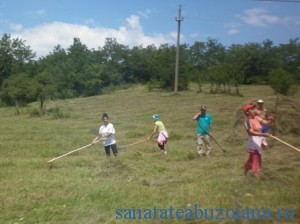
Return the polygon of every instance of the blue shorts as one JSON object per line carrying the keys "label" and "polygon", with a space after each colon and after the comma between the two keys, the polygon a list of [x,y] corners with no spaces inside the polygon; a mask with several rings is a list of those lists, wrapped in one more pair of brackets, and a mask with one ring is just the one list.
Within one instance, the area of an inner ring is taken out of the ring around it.
{"label": "blue shorts", "polygon": [[261,132],[263,133],[267,133],[269,128],[268,126],[264,125],[262,125],[261,128]]}

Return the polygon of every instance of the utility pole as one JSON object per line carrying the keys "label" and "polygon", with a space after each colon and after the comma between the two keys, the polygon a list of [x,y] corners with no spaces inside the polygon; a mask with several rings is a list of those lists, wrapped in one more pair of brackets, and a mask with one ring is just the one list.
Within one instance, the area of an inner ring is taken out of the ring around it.
{"label": "utility pole", "polygon": [[178,15],[179,16],[174,19],[178,22],[177,37],[177,43],[176,56],[175,73],[175,77],[174,92],[177,93],[178,91],[178,78],[179,62],[179,58],[180,42],[180,24],[182,20],[183,22],[183,17],[181,17],[181,4],[179,7]]}

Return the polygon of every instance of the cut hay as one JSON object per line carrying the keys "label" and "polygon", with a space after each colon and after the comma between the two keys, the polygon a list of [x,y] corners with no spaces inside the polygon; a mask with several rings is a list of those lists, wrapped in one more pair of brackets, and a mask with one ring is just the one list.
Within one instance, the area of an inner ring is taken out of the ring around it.
{"label": "cut hay", "polygon": [[[278,95],[278,103],[277,100],[277,96],[272,96],[263,98],[265,102],[265,106],[268,110],[270,115],[275,116],[275,123],[270,126],[269,132],[277,136],[280,136],[295,146],[299,146],[299,142],[296,137],[300,135],[300,105],[294,100],[286,96]],[[226,141],[232,144],[244,144],[247,138],[246,132],[244,128],[244,122],[246,117],[242,110],[242,106],[249,103],[253,103],[256,104],[256,99],[250,99],[249,101],[245,101],[236,111],[236,115],[232,127],[232,131],[228,135]],[[277,108],[275,107],[277,103]]]}

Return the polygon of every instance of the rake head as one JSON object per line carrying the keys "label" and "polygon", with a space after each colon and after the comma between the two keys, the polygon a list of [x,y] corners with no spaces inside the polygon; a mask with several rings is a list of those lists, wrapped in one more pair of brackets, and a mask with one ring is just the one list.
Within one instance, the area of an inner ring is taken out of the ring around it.
{"label": "rake head", "polygon": [[126,150],[126,146],[120,146],[119,148],[118,146],[118,151],[121,150]]}
{"label": "rake head", "polygon": [[49,164],[49,170],[53,168],[53,163],[51,162],[47,163]]}

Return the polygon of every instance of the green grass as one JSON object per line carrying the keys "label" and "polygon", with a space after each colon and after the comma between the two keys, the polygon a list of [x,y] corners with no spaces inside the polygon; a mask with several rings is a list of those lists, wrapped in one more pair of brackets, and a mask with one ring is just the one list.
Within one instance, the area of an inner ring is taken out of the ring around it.
{"label": "green grass", "polygon": [[[168,208],[185,209],[192,208],[196,204],[202,208],[268,208],[274,213],[279,208],[292,208],[295,212],[295,219],[289,222],[285,219],[279,223],[300,223],[300,153],[270,139],[270,147],[263,156],[263,167],[261,179],[257,180],[250,176],[244,176],[242,167],[248,156],[245,150],[246,134],[242,126],[242,116],[240,109],[244,103],[253,102],[259,98],[266,99],[266,105],[271,109],[275,106],[276,97],[268,86],[243,86],[241,90],[243,97],[214,94],[208,94],[208,89],[203,93],[197,93],[197,87],[192,85],[191,90],[177,94],[162,92],[149,92],[145,86],[136,86],[128,89],[116,91],[109,94],[95,97],[71,99],[62,101],[47,102],[45,116],[40,116],[36,112],[38,104],[33,104],[20,109],[21,114],[16,116],[14,108],[0,108],[0,165],[1,169],[0,178],[0,223],[140,223],[183,223],[182,220],[116,220],[116,209],[151,209],[155,206],[161,209]],[[155,141],[141,143],[120,151],[118,160],[107,161],[101,144],[92,146],[55,161],[50,170],[47,161],[53,158],[88,144],[93,140],[101,123],[102,112],[107,112],[117,131],[118,146],[126,145],[146,139],[153,129],[151,116],[154,112],[159,114],[170,134],[167,157],[161,157]],[[196,142],[195,123],[192,119],[201,104],[206,104],[214,119],[214,137],[228,151],[225,155],[214,143],[214,154],[206,158],[198,158],[195,152]],[[284,130],[279,137],[299,148],[299,111],[300,97],[298,95],[283,101],[279,110],[278,128]],[[270,221],[224,221],[219,223],[277,223]],[[186,223],[198,223],[197,219],[183,222]],[[202,223],[217,223],[211,220]]]}

